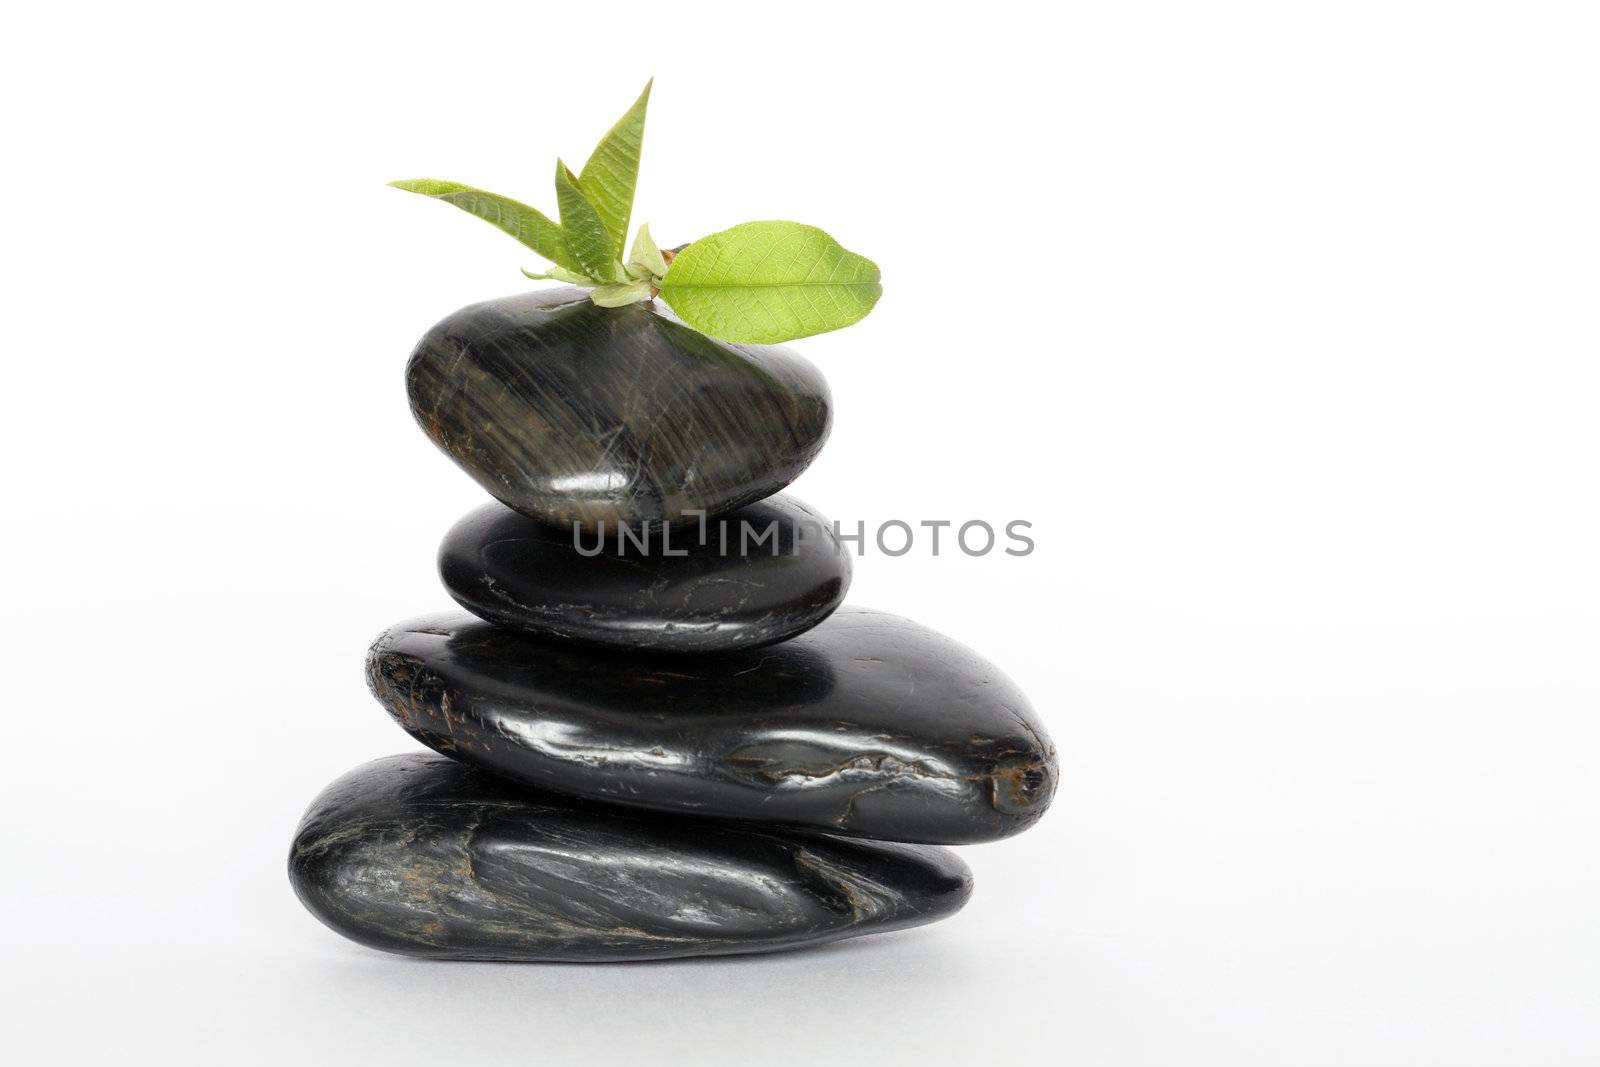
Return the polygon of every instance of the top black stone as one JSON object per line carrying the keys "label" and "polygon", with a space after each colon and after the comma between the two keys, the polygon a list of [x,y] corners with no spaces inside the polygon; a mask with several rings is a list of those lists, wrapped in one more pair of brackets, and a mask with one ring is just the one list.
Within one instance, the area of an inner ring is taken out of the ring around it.
{"label": "top black stone", "polygon": [[711,516],[763,499],[791,482],[818,454],[830,429],[829,393],[820,372],[797,355],[778,347],[729,344],[696,332],[652,304],[602,309],[576,287],[523,293],[462,308],[429,330],[411,356],[405,375],[412,412],[428,436],[492,495],[523,514],[555,525],[673,521],[700,510]]}

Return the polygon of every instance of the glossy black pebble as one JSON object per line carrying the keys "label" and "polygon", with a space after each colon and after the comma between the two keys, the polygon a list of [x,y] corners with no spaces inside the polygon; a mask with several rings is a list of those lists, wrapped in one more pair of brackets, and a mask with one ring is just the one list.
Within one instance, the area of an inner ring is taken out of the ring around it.
{"label": "glossy black pebble", "polygon": [[926,627],[890,614],[846,606],[812,629],[778,645],[699,657],[664,657],[589,650],[525,638],[458,612],[415,619],[383,634],[368,653],[367,676],[372,691],[408,733],[437,750],[531,785],[622,804],[894,840],[954,844],[998,839],[1024,830],[1042,816],[1056,788],[1056,753],[1022,693],[992,663]]}
{"label": "glossy black pebble", "polygon": [[773,951],[928,923],[956,912],[971,895],[971,874],[962,861],[941,848],[876,844],[686,820],[568,800],[507,785],[480,771],[430,753],[376,759],[335,781],[312,803],[297,832],[290,856],[290,880],[303,903],[330,928],[368,946],[416,956],[462,960],[533,961],[621,961]]}
{"label": "glossy black pebble", "polygon": [[636,532],[608,528],[589,534],[547,526],[494,502],[467,514],[445,537],[438,556],[441,580],[453,598],[474,614],[498,625],[540,636],[661,652],[706,652],[765,645],[791,637],[819,623],[843,601],[850,577],[850,561],[825,517],[781,495],[701,524]]}
{"label": "glossy black pebble", "polygon": [[555,525],[676,520],[692,509],[716,515],[765,498],[791,482],[819,452],[831,427],[827,383],[812,365],[785,348],[724,343],[692,330],[653,304],[604,309],[571,287],[523,293],[462,308],[433,327],[419,342],[407,365],[406,384],[413,415],[431,439],[491,494],[517,511]]}

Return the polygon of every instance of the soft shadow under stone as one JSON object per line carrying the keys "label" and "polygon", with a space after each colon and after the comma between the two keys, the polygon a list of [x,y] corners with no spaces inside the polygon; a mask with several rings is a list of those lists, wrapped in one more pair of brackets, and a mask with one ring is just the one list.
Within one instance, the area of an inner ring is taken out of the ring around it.
{"label": "soft shadow under stone", "polygon": [[432,958],[513,961],[619,961],[774,951],[928,923],[955,913],[971,895],[971,874],[961,859],[937,847],[861,842],[623,810],[528,790],[438,755],[414,754],[380,759],[354,770],[327,787],[304,815],[290,853],[290,878],[304,905],[334,930],[371,947]]}
{"label": "soft shadow under stone", "polygon": [[726,343],[691,330],[654,304],[602,309],[581,289],[567,287],[519,294],[462,308],[433,327],[418,343],[407,365],[406,380],[412,413],[427,435],[488,492],[517,511],[556,526],[675,521],[692,509],[716,515],[772,495],[798,476],[821,450],[831,425],[827,383],[811,364],[786,348]]}
{"label": "soft shadow under stone", "polygon": [[1025,830],[1043,814],[1056,789],[1056,754],[1024,695],[990,662],[934,631],[892,614],[845,606],[810,631],[768,648],[692,657],[626,655],[558,646],[509,633],[465,614],[450,613],[414,619],[382,634],[368,654],[367,677],[372,691],[406,731],[436,750],[528,784],[620,804],[893,840],[955,844],[997,839]]}
{"label": "soft shadow under stone", "polygon": [[470,512],[445,537],[438,556],[441,579],[454,600],[480,617],[504,627],[548,638],[656,652],[707,652],[766,645],[789,638],[819,623],[841,603],[850,582],[851,564],[826,518],[794,499],[778,496],[705,522],[625,531],[610,522],[591,533],[546,525],[495,502]]}

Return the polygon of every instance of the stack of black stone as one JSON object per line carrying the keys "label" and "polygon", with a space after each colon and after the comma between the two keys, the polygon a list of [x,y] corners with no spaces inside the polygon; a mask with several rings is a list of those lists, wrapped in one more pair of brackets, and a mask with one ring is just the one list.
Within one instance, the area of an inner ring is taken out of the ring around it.
{"label": "stack of black stone", "polygon": [[411,409],[429,436],[498,500],[470,514],[446,535],[439,558],[444,586],[466,610],[412,619],[381,634],[366,660],[370,689],[405,730],[437,753],[393,756],[359,767],[328,787],[305,814],[292,848],[289,873],[302,902],[333,929],[367,945],[413,955],[449,959],[615,961],[777,950],[931,922],[959,910],[972,891],[968,867],[943,845],[990,841],[1020,832],[1041,817],[1055,789],[1055,752],[1021,692],[988,662],[931,630],[886,612],[840,607],[850,579],[850,558],[823,517],[778,493],[820,452],[831,423],[828,387],[813,366],[782,348],[726,344],[691,330],[652,305],[600,309],[580,290],[560,288],[470,306],[424,336],[406,367]]}

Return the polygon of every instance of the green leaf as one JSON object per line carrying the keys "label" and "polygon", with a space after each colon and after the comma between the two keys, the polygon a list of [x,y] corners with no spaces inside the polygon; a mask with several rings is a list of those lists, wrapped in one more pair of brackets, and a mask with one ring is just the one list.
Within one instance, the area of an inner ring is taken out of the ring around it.
{"label": "green leaf", "polygon": [[554,267],[548,272],[543,273],[531,272],[524,268],[522,272],[525,277],[534,280],[557,280],[576,285],[592,287],[597,284],[586,275],[559,267]]}
{"label": "green leaf", "polygon": [[687,324],[707,334],[735,342],[774,343],[838,329],[858,321],[872,309],[881,294],[880,271],[869,259],[846,250],[819,228],[786,221],[763,221],[742,224],[693,242],[675,256],[661,285],[661,295]]}
{"label": "green leaf", "polygon": [[562,228],[569,250],[580,268],[593,279],[603,284],[618,281],[618,258],[613,252],[609,235],[593,204],[585,196],[576,177],[562,161],[558,160],[555,181]]}
{"label": "green leaf", "polygon": [[650,232],[647,224],[642,224],[638,231],[629,255],[628,266],[642,277],[648,276],[660,278],[667,273],[668,266]]}
{"label": "green leaf", "polygon": [[488,222],[512,236],[547,260],[569,269],[579,269],[580,265],[569,251],[560,226],[536,209],[512,199],[453,182],[430,179],[391,181],[394,187],[444,201]]}
{"label": "green leaf", "polygon": [[634,281],[626,283],[599,286],[591,291],[590,298],[597,305],[604,307],[619,307],[634,303],[651,300],[654,287],[647,281]]}
{"label": "green leaf", "polygon": [[622,258],[635,195],[648,102],[653,83],[652,79],[632,106],[601,140],[582,169],[578,184],[593,205],[611,240],[610,257],[617,260]]}

